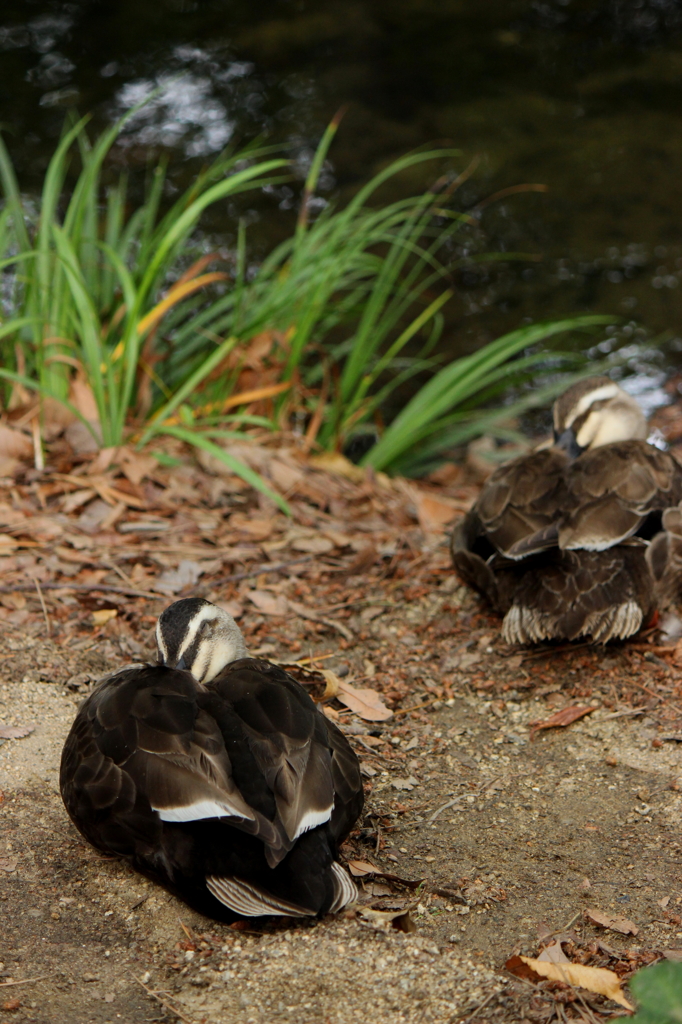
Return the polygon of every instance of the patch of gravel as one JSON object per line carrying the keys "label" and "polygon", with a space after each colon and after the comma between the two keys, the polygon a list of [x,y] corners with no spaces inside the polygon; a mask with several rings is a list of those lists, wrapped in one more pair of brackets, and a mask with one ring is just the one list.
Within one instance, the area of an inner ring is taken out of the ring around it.
{"label": "patch of gravel", "polygon": [[509,981],[457,951],[441,951],[434,942],[422,936],[362,926],[358,921],[326,920],[309,929],[290,930],[258,939],[246,935],[222,945],[222,960],[213,967],[196,966],[197,955],[190,952],[190,986],[179,979],[177,1003],[186,1014],[198,1020],[237,1021],[253,1024],[268,1021],[289,1021],[306,1024],[366,1021],[371,1017],[383,1024],[420,1024],[425,1021],[444,1021],[463,1018],[504,993]]}

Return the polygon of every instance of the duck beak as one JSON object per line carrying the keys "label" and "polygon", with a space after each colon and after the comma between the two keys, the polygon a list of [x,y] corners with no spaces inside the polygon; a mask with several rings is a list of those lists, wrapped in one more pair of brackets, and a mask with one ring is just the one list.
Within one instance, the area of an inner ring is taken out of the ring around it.
{"label": "duck beak", "polygon": [[581,454],[583,449],[579,446],[574,432],[570,427],[557,436],[554,443],[555,447],[562,449],[572,458],[576,458]]}

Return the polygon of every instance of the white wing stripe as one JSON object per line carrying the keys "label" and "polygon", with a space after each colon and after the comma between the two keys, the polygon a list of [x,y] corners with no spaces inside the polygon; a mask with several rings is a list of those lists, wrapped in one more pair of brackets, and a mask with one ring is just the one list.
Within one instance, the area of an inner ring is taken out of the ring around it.
{"label": "white wing stripe", "polygon": [[334,802],[329,807],[320,811],[308,811],[301,819],[294,835],[293,839],[297,839],[303,833],[329,820],[332,814]]}
{"label": "white wing stripe", "polygon": [[153,807],[163,821],[170,822],[184,822],[203,819],[230,817],[254,821],[255,817],[244,810],[232,806],[227,803],[221,804],[211,800],[207,799],[197,801],[189,805],[163,808]]}

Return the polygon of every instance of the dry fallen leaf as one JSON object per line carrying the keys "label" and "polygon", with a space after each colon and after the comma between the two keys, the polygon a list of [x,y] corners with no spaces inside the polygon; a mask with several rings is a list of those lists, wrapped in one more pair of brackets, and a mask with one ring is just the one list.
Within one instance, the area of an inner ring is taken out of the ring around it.
{"label": "dry fallen leaf", "polygon": [[362,482],[365,478],[365,471],[360,467],[354,464],[342,454],[337,452],[327,452],[312,456],[308,460],[311,466],[324,471],[342,476],[356,483]]}
{"label": "dry fallen leaf", "polygon": [[596,707],[583,705],[573,705],[562,709],[543,721],[537,721],[529,723],[530,729],[530,739],[532,740],[537,731],[557,727],[564,727],[572,723],[582,717],[594,711]]}
{"label": "dry fallen leaf", "polygon": [[570,963],[564,952],[560,941],[555,941],[547,946],[540,954],[537,959],[542,962],[557,963]]}
{"label": "dry fallen leaf", "polygon": [[122,448],[118,450],[117,460],[123,473],[131,483],[135,486],[139,485],[145,477],[154,471],[158,464],[157,459],[152,456],[141,454],[129,448]]}
{"label": "dry fallen leaf", "polygon": [[446,500],[419,492],[415,499],[415,503],[419,524],[424,533],[442,533],[453,520],[459,510]]}
{"label": "dry fallen leaf", "polygon": [[297,539],[292,542],[291,546],[293,550],[314,554],[326,554],[334,550],[334,545],[332,541],[325,537],[319,536],[314,537],[302,537]]}
{"label": "dry fallen leaf", "polygon": [[394,714],[384,703],[379,693],[371,689],[357,689],[339,678],[337,699],[361,718],[368,721],[383,721],[391,718]]}
{"label": "dry fallen leaf", "polygon": [[4,424],[0,424],[0,456],[7,458],[25,459],[33,457],[33,445],[31,439],[21,432],[9,427]]}
{"label": "dry fallen leaf", "polygon": [[258,519],[243,513],[233,513],[229,518],[229,527],[242,533],[245,533],[255,541],[261,541],[266,539],[271,536],[274,526],[273,520],[269,519]]}
{"label": "dry fallen leaf", "polygon": [[16,869],[18,862],[18,858],[0,858],[0,870],[10,873]]}
{"label": "dry fallen leaf", "polygon": [[359,860],[351,860],[346,863],[351,874],[355,877],[359,877],[371,874],[383,874],[382,869],[367,861]]}
{"label": "dry fallen leaf", "polygon": [[620,915],[614,915],[603,912],[593,908],[588,908],[585,913],[588,920],[598,926],[619,932],[626,935],[631,933],[634,937],[638,934],[639,928],[630,920]]}
{"label": "dry fallen leaf", "polygon": [[104,625],[111,620],[116,617],[118,613],[116,609],[112,609],[104,609],[94,610],[92,613],[93,624],[98,627]]}
{"label": "dry fallen leaf", "polygon": [[263,614],[273,616],[285,616],[289,609],[289,604],[285,596],[281,594],[277,595],[268,591],[260,590],[247,591],[245,595]]}
{"label": "dry fallen leaf", "polygon": [[0,534],[0,555],[8,555],[18,547],[20,546],[18,541],[12,536],[5,534]]}
{"label": "dry fallen leaf", "polygon": [[395,777],[391,779],[391,786],[398,791],[411,791],[415,786],[419,785],[418,779],[413,776],[409,776],[408,778]]}
{"label": "dry fallen leaf", "polygon": [[507,970],[520,977],[536,982],[544,978],[577,986],[610,999],[629,1010],[634,1009],[623,993],[618,975],[613,971],[603,968],[590,967],[579,964],[569,963],[565,964],[548,962],[523,956],[513,956],[505,964]]}
{"label": "dry fallen leaf", "polygon": [[177,569],[164,571],[156,580],[152,586],[152,590],[169,595],[174,595],[189,586],[194,586],[198,581],[204,570],[200,563],[190,560],[181,560]]}
{"label": "dry fallen leaf", "polygon": [[35,729],[35,725],[29,726],[6,726],[0,727],[0,739],[16,739],[23,738],[31,734]]}

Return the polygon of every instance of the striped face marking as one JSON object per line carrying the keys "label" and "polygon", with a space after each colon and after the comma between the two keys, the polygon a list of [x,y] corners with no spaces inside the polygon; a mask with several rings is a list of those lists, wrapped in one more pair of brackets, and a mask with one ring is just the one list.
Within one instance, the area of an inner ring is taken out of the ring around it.
{"label": "striped face marking", "polygon": [[610,383],[602,386],[582,396],[576,404],[570,411],[563,426],[565,430],[570,427],[580,417],[584,415],[597,402],[605,402],[617,396],[622,390],[614,383]]}
{"label": "striped face marking", "polygon": [[200,683],[210,682],[227,664],[248,655],[242,634],[231,616],[221,608],[202,599],[187,599],[176,602],[163,612],[158,621],[156,629],[156,638],[160,663],[168,666],[187,668]]}

